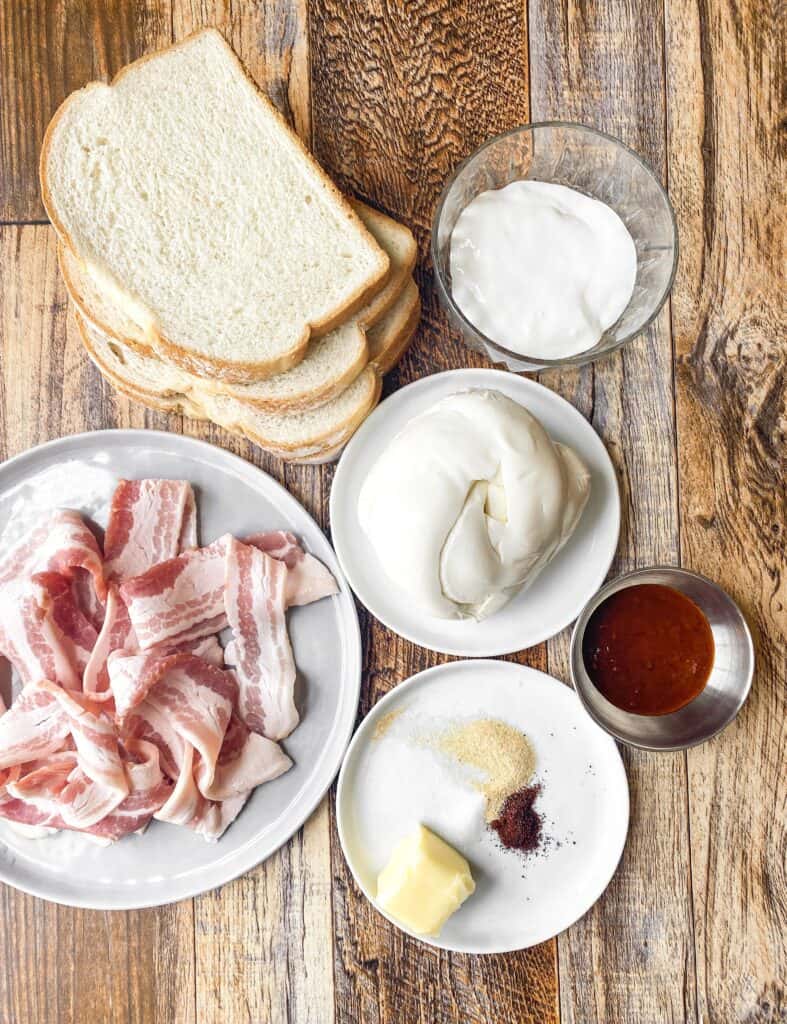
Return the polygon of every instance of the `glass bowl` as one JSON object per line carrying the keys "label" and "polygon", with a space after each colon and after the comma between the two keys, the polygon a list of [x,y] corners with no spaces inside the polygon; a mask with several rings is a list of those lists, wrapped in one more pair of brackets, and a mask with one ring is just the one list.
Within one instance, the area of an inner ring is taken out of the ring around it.
{"label": "glass bowl", "polygon": [[[623,743],[653,751],[672,751],[683,750],[708,740],[723,730],[737,715],[747,698],[751,688],[754,668],[754,649],[748,625],[734,600],[715,583],[700,574],[673,567],[653,567],[631,572],[607,583],[586,606],[576,622],[571,639],[571,674],[574,687],[585,709],[599,726]],[[593,684],[586,670],[582,650],[585,630],[594,611],[614,592],[641,584],[659,584],[677,589],[695,603],[708,620],[714,639],[714,662],[705,688],[689,703],[675,712],[654,716],[629,713],[609,702]]]}
{"label": "glass bowl", "polygon": [[[489,140],[459,166],[447,182],[437,204],[432,231],[431,250],[438,296],[452,326],[459,331],[468,347],[515,372],[584,364],[614,351],[643,332],[653,322],[670,293],[678,262],[678,239],[674,211],[656,174],[637,154],[615,138],[582,125],[560,122],[546,122],[522,126]],[[607,204],[619,215],[634,240],[637,256],[637,273],[632,297],[622,315],[602,336],[597,344],[584,352],[554,360],[524,355],[507,349],[481,332],[467,319],[451,297],[450,237],[461,212],[478,194],[525,178],[567,186]]]}

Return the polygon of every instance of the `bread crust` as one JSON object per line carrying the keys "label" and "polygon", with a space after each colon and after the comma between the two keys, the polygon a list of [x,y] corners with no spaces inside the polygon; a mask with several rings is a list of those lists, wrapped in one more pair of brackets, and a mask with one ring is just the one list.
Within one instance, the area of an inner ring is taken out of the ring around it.
{"label": "bread crust", "polygon": [[[378,373],[381,381],[384,374],[394,367],[413,341],[421,317],[421,305],[416,291],[416,300],[402,330],[399,341],[394,345],[389,346],[375,358],[370,361],[370,365],[374,366]],[[316,465],[334,462],[340,457],[350,437],[344,440],[307,456],[290,459],[297,464],[306,465]]]}
{"label": "bread crust", "polygon": [[[383,345],[378,353],[372,354],[369,365],[373,365],[381,376],[386,375],[400,360],[409,347],[413,340],[421,319],[421,306],[420,297],[417,287],[411,278],[413,300],[408,305],[408,312],[404,323],[389,342]],[[410,292],[409,284],[405,292]]]}
{"label": "bread crust", "polygon": [[[326,403],[336,397],[357,378],[369,361],[369,349],[365,329],[359,324],[362,342],[357,356],[340,376],[299,394],[267,398],[245,395],[231,385],[222,387],[222,383],[202,377],[193,384],[211,393],[231,397],[253,409],[265,412],[282,412],[304,411]],[[417,321],[420,310],[417,291],[412,278],[405,278],[398,293],[393,293],[389,301],[376,312],[374,319],[378,323],[380,316],[387,315],[396,304],[408,300],[383,343],[385,353],[390,349],[402,350],[410,341],[408,330],[412,333],[410,322],[415,314]],[[94,315],[85,302],[80,289],[69,270],[69,260],[63,258],[62,248],[58,245],[58,259],[67,289],[81,318],[92,328],[107,337],[147,358],[159,358],[156,352],[136,340],[119,334]]]}
{"label": "bread crust", "polygon": [[[386,282],[358,315],[358,325],[360,336],[357,356],[341,375],[314,388],[290,395],[269,398],[245,395],[233,390],[234,385],[222,380],[214,380],[209,370],[204,376],[205,386],[219,394],[228,394],[247,404],[264,411],[302,410],[331,400],[358,375],[368,361],[368,347],[366,343],[366,331],[374,327],[400,299],[416,263],[417,249],[413,235],[401,225],[358,200],[349,199],[350,204],[368,219],[379,218],[392,224],[396,230],[407,231],[407,249],[403,259],[391,262],[391,269]],[[101,333],[136,351],[143,356],[161,358],[155,349],[137,337],[121,334],[97,312],[86,296],[82,276],[88,272],[80,267],[80,261],[71,250],[58,241],[58,263],[69,294],[84,319]]]}
{"label": "bread crust", "polygon": [[[384,282],[390,270],[390,260],[365,227],[348,202],[254,79],[234,51],[214,27],[198,31],[162,50],[141,57],[122,68],[108,86],[113,87],[133,69],[162,54],[182,48],[199,36],[207,34],[217,37],[226,48],[247,82],[253,87],[262,102],[271,110],[283,129],[290,134],[305,160],[312,166],[330,195],[357,229],[379,253],[379,270],[370,282],[349,298],[343,307],[318,321],[306,323],[294,346],[274,359],[255,361],[231,361],[193,352],[174,342],[155,328],[150,333],[151,348],[170,361],[195,374],[210,374],[229,383],[249,384],[286,371],[303,359],[311,337],[319,337],[343,322],[364,305]],[[68,96],[52,117],[44,136],[39,164],[39,177],[43,204],[60,240],[81,261],[78,251],[59,217],[47,180],[47,163],[54,133],[69,105],[86,90],[103,87],[106,83],[92,82]]]}
{"label": "bread crust", "polygon": [[[361,372],[368,374],[366,393],[359,405],[340,425],[328,425],[323,432],[318,431],[306,442],[289,445],[265,437],[242,423],[217,423],[230,433],[247,438],[266,450],[283,458],[307,457],[326,448],[345,443],[379,400],[381,389],[381,378],[375,370],[370,368]],[[81,340],[90,358],[107,381],[120,392],[150,408],[169,413],[176,413],[194,419],[214,422],[194,396],[172,391],[157,393],[144,388],[137,387],[122,376],[102,358],[91,338],[91,329],[75,310],[74,315]]]}

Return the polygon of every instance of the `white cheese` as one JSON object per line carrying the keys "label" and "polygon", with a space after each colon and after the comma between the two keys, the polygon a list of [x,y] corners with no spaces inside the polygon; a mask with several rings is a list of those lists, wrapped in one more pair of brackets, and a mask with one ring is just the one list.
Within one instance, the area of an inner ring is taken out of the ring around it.
{"label": "white cheese", "polygon": [[453,394],[408,423],[379,456],[363,484],[359,498],[359,521],[388,577],[425,613],[439,618],[486,617],[499,609],[538,575],[574,531],[590,492],[590,477],[574,451],[553,442],[539,422],[523,407],[498,391],[472,390]]}

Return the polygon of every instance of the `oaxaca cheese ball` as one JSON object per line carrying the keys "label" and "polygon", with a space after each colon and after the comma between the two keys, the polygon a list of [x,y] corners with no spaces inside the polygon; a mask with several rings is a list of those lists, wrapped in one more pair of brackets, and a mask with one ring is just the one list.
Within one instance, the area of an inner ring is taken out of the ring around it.
{"label": "oaxaca cheese ball", "polygon": [[377,885],[377,903],[413,933],[437,936],[447,920],[476,889],[467,860],[451,846],[424,826],[420,824],[416,830],[402,839],[396,846],[387,865],[379,874]]}
{"label": "oaxaca cheese ball", "polygon": [[540,422],[518,403],[496,390],[469,390],[449,396],[407,423],[374,462],[359,495],[359,520],[389,578],[426,614],[443,619],[489,617],[535,579],[575,530],[590,493],[590,473],[572,449],[552,441]]}

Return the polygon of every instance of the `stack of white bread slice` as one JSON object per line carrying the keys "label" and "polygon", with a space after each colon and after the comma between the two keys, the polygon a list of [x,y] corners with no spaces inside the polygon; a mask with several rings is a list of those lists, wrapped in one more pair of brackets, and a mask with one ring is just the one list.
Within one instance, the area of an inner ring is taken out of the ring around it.
{"label": "stack of white bread slice", "polygon": [[110,85],[94,82],[66,99],[49,125],[40,161],[43,201],[59,237],[59,260],[84,345],[99,370],[117,389],[148,406],[214,422],[288,460],[318,462],[333,459],[380,398],[381,377],[396,363],[413,337],[420,315],[419,294],[413,278],[416,244],[408,228],[360,202],[343,197],[250,78],[218,32],[210,29],[125,68]]}

